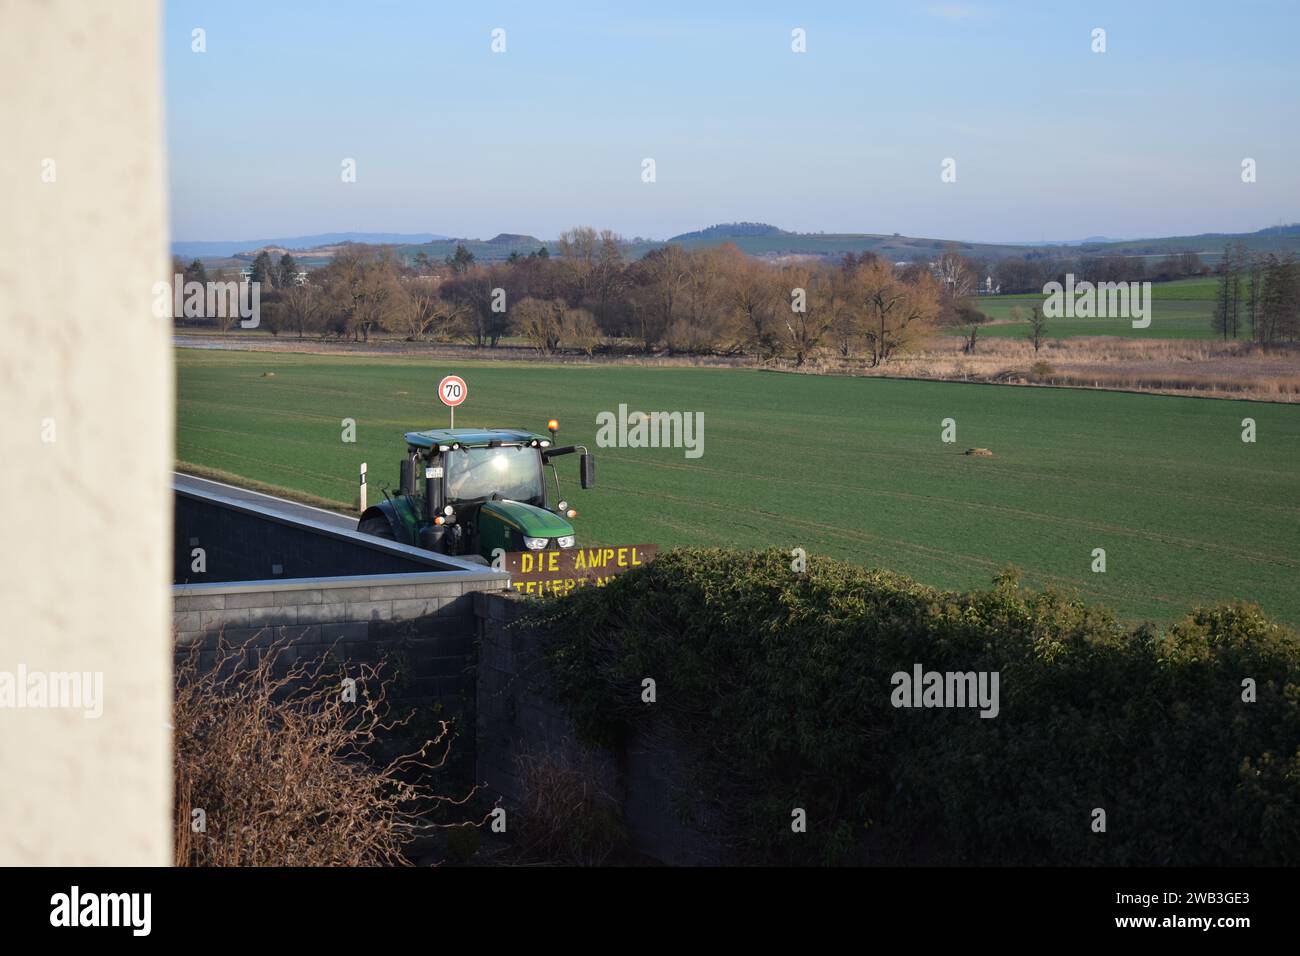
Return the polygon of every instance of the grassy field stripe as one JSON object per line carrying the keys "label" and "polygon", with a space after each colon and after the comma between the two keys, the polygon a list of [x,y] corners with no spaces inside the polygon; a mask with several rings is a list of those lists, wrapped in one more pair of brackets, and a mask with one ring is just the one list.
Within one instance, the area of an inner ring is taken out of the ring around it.
{"label": "grassy field stripe", "polygon": [[[350,487],[355,487],[351,479],[344,476],[310,473],[296,467],[266,460],[227,450],[215,449],[208,452],[210,454],[244,463],[250,463],[262,466],[271,471],[280,472],[291,475],[301,475],[308,474],[321,480]],[[250,481],[257,481],[255,477],[244,474],[240,475]]]}
{"label": "grassy field stripe", "polygon": [[[874,545],[887,545],[919,553],[929,557],[940,557],[954,564],[976,566],[988,572],[997,572],[1007,566],[1008,562],[944,549],[896,538],[887,538],[867,532],[853,531],[822,523],[740,506],[746,511],[773,519],[772,523],[798,526],[817,530],[822,534]],[[1024,579],[1050,583],[1064,591],[1091,594],[1100,599],[1113,598],[1113,591],[1102,591],[1082,585],[1073,580],[1039,570],[1021,569]],[[1130,586],[1113,581],[1108,583],[1116,590],[1142,594],[1143,598],[1181,607],[1181,602],[1166,596],[1150,594],[1140,583]],[[719,510],[732,510],[738,506],[732,504],[718,504],[692,499],[663,496],[668,499]],[[886,560],[890,551],[886,548],[878,552],[882,560]],[[612,490],[631,491],[630,489],[611,486]],[[853,549],[855,553],[861,554],[861,549]]]}
{"label": "grassy field stripe", "polygon": [[[1276,555],[1219,545],[1200,539],[1183,538],[1159,532],[1150,532],[1119,525],[1107,524],[1069,516],[1039,512],[988,502],[843,485],[821,481],[817,488],[838,490],[857,495],[957,507],[978,513],[991,511],[1031,520],[1049,525],[1061,523],[1115,537],[1137,538],[1184,548],[1224,554],[1282,567],[1300,570],[1300,561],[1289,561]],[[605,454],[610,459],[651,467],[694,470],[717,473],[731,479],[749,479],[766,483],[804,484],[800,479],[767,474],[763,475],[662,462],[639,461],[630,457]]]}

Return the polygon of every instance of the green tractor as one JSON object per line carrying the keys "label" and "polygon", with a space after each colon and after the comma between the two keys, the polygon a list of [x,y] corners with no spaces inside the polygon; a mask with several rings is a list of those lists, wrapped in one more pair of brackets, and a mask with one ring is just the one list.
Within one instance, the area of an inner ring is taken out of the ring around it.
{"label": "green tractor", "polygon": [[[497,548],[507,552],[575,547],[576,535],[570,520],[577,515],[562,498],[554,458],[580,451],[580,485],[585,489],[595,486],[595,461],[584,446],[554,446],[558,422],[548,422],[550,437],[517,429],[448,428],[406,433],[407,453],[401,463],[398,495],[385,493],[384,501],[362,512],[358,532],[488,564]],[[554,479],[554,498],[549,495],[544,470],[549,465]],[[422,475],[422,490],[416,487]]]}

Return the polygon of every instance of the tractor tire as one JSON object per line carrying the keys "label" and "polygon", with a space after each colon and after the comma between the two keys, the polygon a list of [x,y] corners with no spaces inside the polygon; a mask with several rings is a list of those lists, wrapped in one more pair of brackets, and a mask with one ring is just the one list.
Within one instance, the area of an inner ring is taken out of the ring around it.
{"label": "tractor tire", "polygon": [[366,534],[388,540],[397,540],[387,519],[381,516],[367,518],[360,522],[357,529],[359,533]]}

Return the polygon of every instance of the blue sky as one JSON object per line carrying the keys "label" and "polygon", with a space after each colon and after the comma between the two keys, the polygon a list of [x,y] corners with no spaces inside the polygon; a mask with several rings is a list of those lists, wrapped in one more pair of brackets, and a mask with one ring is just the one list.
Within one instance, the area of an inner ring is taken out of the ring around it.
{"label": "blue sky", "polygon": [[[247,239],[335,231],[429,232],[483,238],[507,231],[550,237],[577,223],[658,239],[725,220],[764,221],[798,231],[877,232],[995,241],[1127,237],[1254,229],[1300,219],[1300,2],[1066,2],[646,3],[471,3],[317,0],[167,0],[164,36],[173,239]],[[1242,158],[1257,160],[1257,183],[1241,183]],[[791,30],[806,30],[807,53],[791,52]],[[207,53],[191,52],[191,30],[205,29]],[[342,159],[356,159],[356,183],[341,182]],[[940,164],[955,158],[957,182],[941,183]],[[506,53],[491,52],[491,30],[506,30]],[[641,182],[641,162],[655,159],[657,182]],[[1090,50],[1095,27],[1106,29],[1106,53]]]}

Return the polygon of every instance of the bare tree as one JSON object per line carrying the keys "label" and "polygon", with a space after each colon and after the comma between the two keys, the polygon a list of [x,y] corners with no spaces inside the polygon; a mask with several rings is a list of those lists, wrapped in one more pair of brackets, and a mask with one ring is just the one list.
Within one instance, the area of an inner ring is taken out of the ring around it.
{"label": "bare tree", "polygon": [[962,330],[963,340],[963,352],[967,354],[974,354],[976,350],[979,329],[989,321],[989,316],[968,302],[962,302],[956,307],[955,318],[955,325]]}
{"label": "bare tree", "polygon": [[552,354],[564,347],[572,347],[590,355],[600,342],[601,334],[594,317],[588,310],[571,308],[559,297],[548,300],[526,297],[512,307],[512,320],[515,328],[523,335],[543,354]]}
{"label": "bare tree", "polygon": [[587,285],[587,296],[583,304],[594,312],[593,318],[602,329],[608,329],[615,321],[615,314],[619,312],[626,283],[624,251],[624,243],[621,237],[609,230],[603,230],[600,234],[600,246],[593,262]]}
{"label": "bare tree", "polygon": [[1259,339],[1264,342],[1293,341],[1300,335],[1300,266],[1292,256],[1285,257],[1269,254],[1265,259],[1262,289],[1260,295],[1260,310]]}
{"label": "bare tree", "polygon": [[1028,320],[1029,324],[1029,339],[1037,353],[1046,337],[1047,320],[1040,306],[1034,305],[1031,310]]}
{"label": "bare tree", "polygon": [[829,333],[835,350],[841,358],[849,358],[862,346],[863,338],[859,312],[854,303],[854,286],[857,271],[868,266],[872,260],[865,256],[859,261],[850,253],[841,259],[838,268],[829,269],[828,276],[832,292],[831,312]]}
{"label": "bare tree", "polygon": [[827,269],[817,267],[791,266],[783,270],[781,276],[784,287],[784,303],[776,307],[783,350],[794,359],[796,367],[803,366],[816,351],[832,325],[836,307],[836,290]]}
{"label": "bare tree", "polygon": [[722,318],[725,312],[726,284],[725,274],[727,254],[719,249],[701,249],[688,252],[684,258],[685,271],[681,300],[683,313],[667,330],[668,346],[674,350],[692,352],[705,352],[715,347],[724,337]]}
{"label": "bare tree", "polygon": [[958,302],[974,294],[977,290],[978,276],[973,263],[954,250],[950,249],[942,254],[936,263],[935,272],[945,298],[952,302]]}
{"label": "bare tree", "polygon": [[399,304],[402,297],[397,278],[397,266],[390,250],[345,249],[322,272],[322,277],[339,332],[352,334],[354,339],[368,342],[372,332],[383,328],[400,314]]}
{"label": "bare tree", "polygon": [[509,293],[511,273],[509,265],[496,265],[488,267],[475,267],[443,284],[440,291],[444,299],[451,302],[457,321],[455,327],[461,336],[476,346],[495,348],[510,328],[513,303]]}
{"label": "bare tree", "polygon": [[302,339],[307,331],[318,330],[324,306],[323,294],[319,289],[307,283],[287,286],[282,294],[281,306],[287,326],[297,332],[298,338]]}
{"label": "bare tree", "polygon": [[542,300],[530,297],[522,300],[512,307],[512,320],[517,330],[529,340],[542,354],[551,354],[558,348],[562,340],[564,325],[564,317],[567,307],[563,299]]}
{"label": "bare tree", "polygon": [[1236,338],[1239,331],[1242,294],[1242,276],[1241,271],[1246,258],[1246,250],[1244,246],[1227,244],[1218,267],[1219,279],[1215,305],[1211,322],[1213,330],[1221,333],[1225,342],[1230,337]]}
{"label": "bare tree", "polygon": [[1257,255],[1250,256],[1246,269],[1247,273],[1247,291],[1246,306],[1247,320],[1250,328],[1252,339],[1261,340],[1261,334],[1262,316],[1261,311],[1265,273],[1263,260]]}
{"label": "bare tree", "polygon": [[977,293],[979,272],[975,264],[952,248],[948,248],[939,258],[935,265],[934,273],[939,285],[939,306],[937,323],[942,326],[959,330],[963,337],[963,352],[972,354],[976,351],[979,329],[989,318],[978,309],[971,306],[970,300]]}
{"label": "bare tree", "polygon": [[675,244],[649,252],[634,266],[628,306],[637,337],[645,351],[649,352],[661,341],[667,330],[681,314],[682,301],[689,278],[688,266],[684,250]]}
{"label": "bare tree", "polygon": [[431,334],[436,338],[446,338],[459,321],[463,319],[470,307],[466,301],[449,301],[441,295],[440,283],[428,278],[416,278],[403,283],[404,299],[399,301],[397,311],[399,324],[409,341],[421,341],[427,335]]}
{"label": "bare tree", "polygon": [[556,264],[563,275],[566,297],[571,305],[579,305],[587,299],[590,285],[600,257],[601,245],[600,235],[592,227],[576,227],[560,234],[557,245],[559,254]]}
{"label": "bare tree", "polygon": [[745,256],[733,246],[734,254],[728,254],[724,299],[730,320],[725,333],[726,340],[737,348],[747,349],[766,361],[774,358],[780,350],[780,332],[778,326],[778,308],[784,304],[779,273],[766,263]]}
{"label": "bare tree", "polygon": [[908,350],[926,333],[937,317],[940,303],[938,283],[927,271],[911,270],[911,282],[896,274],[888,263],[878,261],[865,268],[861,268],[854,274],[852,305],[861,322],[872,368],[881,365],[897,354]]}
{"label": "bare tree", "polygon": [[568,309],[563,318],[563,336],[562,343],[577,349],[590,356],[601,343],[602,335],[595,316],[586,309]]}

